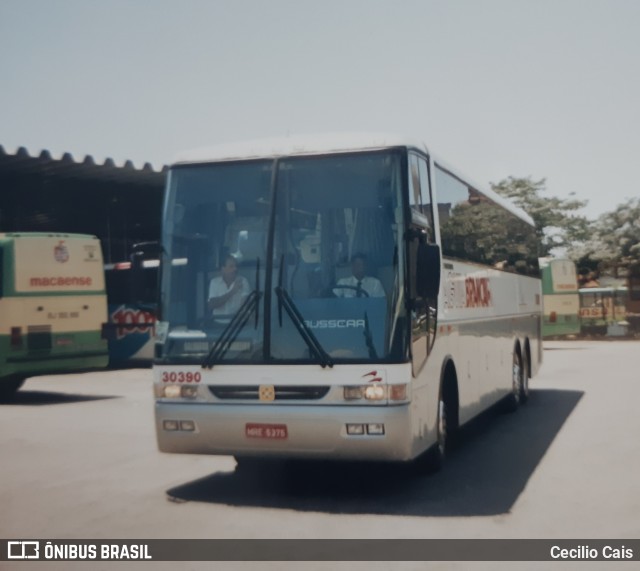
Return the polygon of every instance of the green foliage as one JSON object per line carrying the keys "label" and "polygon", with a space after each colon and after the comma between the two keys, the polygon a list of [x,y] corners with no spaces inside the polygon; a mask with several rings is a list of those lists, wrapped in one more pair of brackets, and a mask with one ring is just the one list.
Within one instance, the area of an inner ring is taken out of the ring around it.
{"label": "green foliage", "polygon": [[537,236],[541,244],[541,255],[548,256],[554,248],[564,249],[569,257],[578,263],[578,267],[596,269],[617,275],[621,271],[640,276],[640,198],[632,198],[616,207],[613,211],[603,214],[594,223],[576,212],[586,205],[587,201],[544,196],[546,179],[534,181],[530,177],[522,178],[509,177],[499,183],[491,185],[494,191],[509,199],[528,213],[535,222]]}
{"label": "green foliage", "polygon": [[640,274],[640,198],[633,198],[620,205],[614,210],[600,216],[595,224],[595,239],[590,243],[598,247],[591,253],[591,257],[600,260],[605,268],[613,269],[616,274],[621,268],[633,274]]}
{"label": "green foliage", "polygon": [[455,258],[466,259],[479,263],[519,273],[529,274],[537,271],[538,246],[535,234],[519,219],[505,211],[494,207],[486,200],[459,203],[451,210],[447,219],[441,223],[441,234],[444,253]]}
{"label": "green foliage", "polygon": [[512,201],[530,215],[535,223],[537,236],[541,245],[541,255],[548,256],[554,248],[568,248],[576,242],[582,242],[588,239],[590,235],[590,222],[583,216],[575,213],[586,205],[587,201],[575,199],[563,199],[555,197],[546,197],[541,195],[546,191],[546,178],[535,181],[530,177],[522,178],[509,177],[496,184],[491,182],[491,188],[499,194]]}

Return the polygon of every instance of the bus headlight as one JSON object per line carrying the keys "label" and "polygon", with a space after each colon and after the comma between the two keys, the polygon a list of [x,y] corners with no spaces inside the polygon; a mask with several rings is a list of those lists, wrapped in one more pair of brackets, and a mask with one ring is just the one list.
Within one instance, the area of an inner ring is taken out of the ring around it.
{"label": "bus headlight", "polygon": [[351,436],[358,435],[364,435],[365,433],[365,425],[363,424],[346,424],[346,430],[347,434]]}
{"label": "bus headlight", "polygon": [[370,435],[381,435],[381,436],[385,434],[385,428],[383,423],[369,423],[371,424],[367,424],[367,434]]}
{"label": "bus headlight", "polygon": [[388,398],[392,401],[406,401],[408,397],[408,384],[392,385],[376,384],[374,385],[352,386],[345,386],[343,389],[344,400],[357,400],[364,399],[370,401],[381,401]]}
{"label": "bus headlight", "polygon": [[186,385],[175,385],[156,385],[154,390],[156,398],[164,398],[175,399],[182,398],[193,399],[197,398],[198,390],[198,386]]}
{"label": "bus headlight", "polygon": [[345,386],[344,389],[344,400],[356,400],[364,398],[364,387],[360,386]]}
{"label": "bus headlight", "polygon": [[407,384],[401,384],[397,385],[389,385],[389,400],[394,401],[403,401],[407,400],[408,393],[407,388]]}
{"label": "bus headlight", "polygon": [[181,397],[184,398],[188,398],[193,399],[197,397],[198,390],[197,386],[182,385],[184,386],[181,386]]}
{"label": "bus headlight", "polygon": [[346,431],[347,435],[352,436],[362,436],[366,435],[373,436],[385,436],[385,427],[383,423],[372,423],[364,424],[346,423]]}
{"label": "bus headlight", "polygon": [[384,386],[380,385],[370,385],[365,388],[364,393],[365,399],[377,401],[386,399],[386,391]]}
{"label": "bus headlight", "polygon": [[167,385],[161,388],[164,388],[162,397],[167,398],[180,398],[181,394],[181,387],[178,385]]}

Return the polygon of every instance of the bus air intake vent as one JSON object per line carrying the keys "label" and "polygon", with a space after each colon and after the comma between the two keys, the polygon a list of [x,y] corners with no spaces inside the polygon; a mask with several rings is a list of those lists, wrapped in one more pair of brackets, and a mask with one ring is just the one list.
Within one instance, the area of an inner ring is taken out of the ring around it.
{"label": "bus air intake vent", "polygon": [[[323,398],[329,391],[329,386],[275,386],[275,401],[294,400],[317,400]],[[209,386],[210,392],[217,398],[223,400],[248,400],[259,401],[259,386],[248,386],[226,385],[224,386]]]}

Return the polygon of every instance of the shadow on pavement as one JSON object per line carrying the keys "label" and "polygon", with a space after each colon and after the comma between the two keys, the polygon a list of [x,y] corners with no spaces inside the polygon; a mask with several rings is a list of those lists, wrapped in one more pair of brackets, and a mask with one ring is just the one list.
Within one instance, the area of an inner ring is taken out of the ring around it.
{"label": "shadow on pavement", "polygon": [[31,391],[22,389],[18,391],[5,400],[0,400],[0,406],[38,406],[62,404],[121,398],[120,396],[110,395],[87,395],[67,393],[60,393],[44,391]]}
{"label": "shadow on pavement", "polygon": [[290,465],[283,463],[266,463],[253,470],[249,469],[228,473],[217,473],[167,490],[168,497],[175,501],[193,501],[241,506],[263,507],[334,513],[423,516],[476,516],[502,514],[509,512],[559,431],[582,397],[583,392],[562,390],[532,390],[530,401],[515,414],[501,414],[491,411],[475,421],[461,433],[460,444],[451,452],[443,471],[430,476],[416,476],[407,465],[364,463],[301,462]]}

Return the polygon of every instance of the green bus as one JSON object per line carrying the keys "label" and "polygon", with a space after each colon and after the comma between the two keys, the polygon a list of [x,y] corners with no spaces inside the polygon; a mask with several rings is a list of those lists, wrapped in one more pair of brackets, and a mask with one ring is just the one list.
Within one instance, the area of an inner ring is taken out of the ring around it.
{"label": "green bus", "polygon": [[565,259],[540,258],[540,262],[542,281],[543,303],[544,309],[542,331],[543,338],[580,334],[581,329],[580,316],[580,299],[578,289],[576,266],[573,261]]}
{"label": "green bus", "polygon": [[107,303],[101,247],[98,238],[89,235],[50,233],[0,233],[0,396],[6,397],[14,393],[30,376],[106,367],[108,360],[107,341],[102,338],[102,326],[107,320]]}

